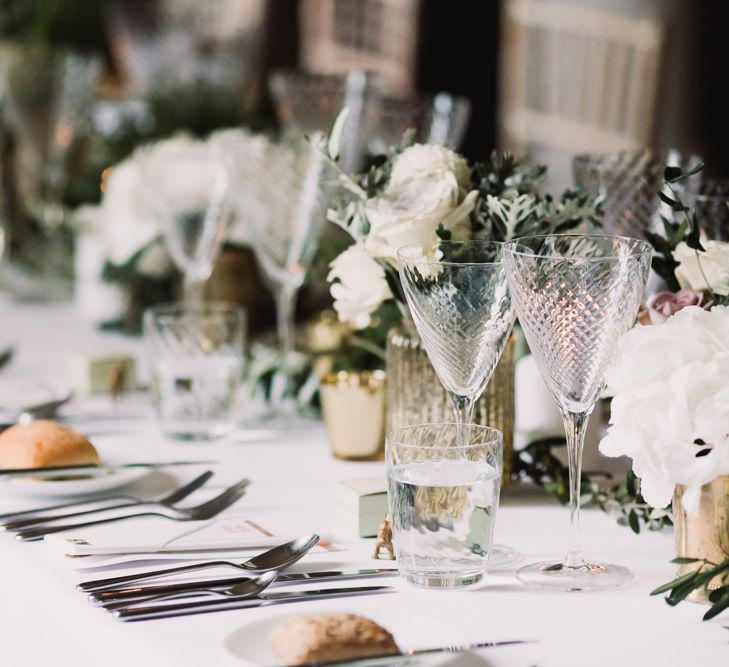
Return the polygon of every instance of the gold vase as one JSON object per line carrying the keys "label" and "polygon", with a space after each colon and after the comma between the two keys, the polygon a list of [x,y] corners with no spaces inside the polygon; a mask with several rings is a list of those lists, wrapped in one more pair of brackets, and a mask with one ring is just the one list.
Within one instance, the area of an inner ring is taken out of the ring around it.
{"label": "gold vase", "polygon": [[[454,421],[454,414],[450,400],[435,372],[422,345],[414,325],[411,321],[405,319],[389,332],[387,340],[386,360],[387,384],[387,430],[425,423]],[[506,345],[492,376],[483,393],[475,405],[474,423],[495,428],[503,432],[503,473],[502,484],[506,484],[510,477],[513,448],[514,413],[514,357],[515,339],[512,335]]]}
{"label": "gold vase", "polygon": [[[678,557],[701,558],[718,564],[729,558],[729,475],[723,475],[702,487],[698,514],[694,516],[687,514],[683,506],[682,499],[685,488],[680,485],[676,487],[673,504],[676,554]],[[695,602],[708,602],[708,591],[715,589],[726,583],[726,578],[719,575],[709,583],[706,590],[694,591],[688,599]],[[682,575],[698,568],[699,564],[680,564],[678,568],[678,575]]]}
{"label": "gold vase", "polygon": [[328,374],[321,379],[320,393],[323,416],[333,453],[338,458],[348,460],[376,460],[384,458],[385,414],[385,372],[377,370],[359,372],[345,371]]}

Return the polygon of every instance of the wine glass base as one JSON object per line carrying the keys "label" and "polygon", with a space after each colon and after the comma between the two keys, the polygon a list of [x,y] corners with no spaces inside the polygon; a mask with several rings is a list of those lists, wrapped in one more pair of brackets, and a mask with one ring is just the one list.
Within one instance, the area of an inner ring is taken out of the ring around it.
{"label": "wine glass base", "polygon": [[629,585],[635,581],[635,575],[624,566],[602,563],[590,563],[580,567],[569,567],[560,562],[539,562],[522,567],[517,573],[517,577],[525,586],[555,591],[594,591],[618,589]]}

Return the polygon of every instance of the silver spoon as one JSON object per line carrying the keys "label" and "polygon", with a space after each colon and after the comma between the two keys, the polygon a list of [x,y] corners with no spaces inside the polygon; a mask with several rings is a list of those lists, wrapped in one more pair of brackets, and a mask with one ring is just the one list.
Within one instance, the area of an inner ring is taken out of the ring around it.
{"label": "silver spoon", "polygon": [[282,570],[298,561],[312,548],[319,542],[319,535],[313,534],[304,536],[273,548],[242,563],[236,563],[220,560],[145,572],[129,575],[83,582],[77,585],[77,590],[92,591],[115,588],[120,585],[160,577],[215,567],[229,567],[252,573],[260,573],[272,570]]}
{"label": "silver spoon", "polygon": [[278,570],[271,570],[255,578],[224,588],[202,588],[183,592],[158,594],[131,601],[122,601],[103,604],[103,608],[109,611],[127,608],[136,605],[176,598],[195,597],[201,595],[209,595],[243,599],[255,597],[273,583],[279,574]]}

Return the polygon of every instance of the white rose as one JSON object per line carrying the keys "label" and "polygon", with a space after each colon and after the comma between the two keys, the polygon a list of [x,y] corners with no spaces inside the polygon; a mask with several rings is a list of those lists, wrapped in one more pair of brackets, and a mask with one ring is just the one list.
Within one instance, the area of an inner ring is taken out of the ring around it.
{"label": "white rose", "polygon": [[367,252],[360,244],[353,244],[330,263],[330,270],[327,280],[333,283],[330,289],[334,302],[334,308],[338,314],[340,321],[351,323],[355,328],[360,329],[370,325],[371,315],[384,301],[392,296],[386,280],[384,270]]}
{"label": "white rose", "polygon": [[390,186],[396,187],[410,181],[450,171],[454,176],[460,188],[465,192],[471,188],[470,169],[467,162],[463,157],[451,150],[441,145],[435,144],[416,144],[407,148],[397,156],[394,162],[390,178]]}
{"label": "white rose", "polygon": [[706,252],[696,251],[683,242],[678,245],[673,253],[673,257],[679,264],[675,272],[676,277],[682,288],[697,291],[708,291],[721,295],[729,295],[729,243],[717,241],[702,241]]}
{"label": "white rose", "polygon": [[390,185],[381,196],[365,201],[365,214],[370,224],[370,229],[365,242],[365,247],[372,257],[385,259],[397,266],[396,252],[399,248],[412,244],[428,244],[438,242],[436,231],[440,225],[449,230],[453,230],[461,223],[465,223],[477,200],[478,192],[474,190],[462,198],[457,180],[453,172],[445,171],[436,174],[416,179],[394,187]]}

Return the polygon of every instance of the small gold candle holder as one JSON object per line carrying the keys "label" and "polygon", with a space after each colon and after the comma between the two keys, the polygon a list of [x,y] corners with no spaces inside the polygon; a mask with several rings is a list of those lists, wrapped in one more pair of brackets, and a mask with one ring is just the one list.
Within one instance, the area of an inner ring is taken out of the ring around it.
{"label": "small gold candle holder", "polygon": [[344,371],[326,374],[321,382],[320,394],[324,419],[334,456],[341,459],[357,461],[382,460],[384,456],[386,377],[384,370],[373,371]]}

